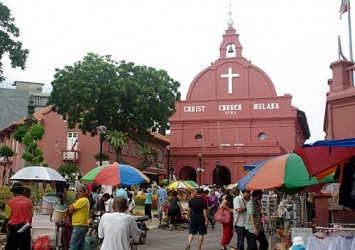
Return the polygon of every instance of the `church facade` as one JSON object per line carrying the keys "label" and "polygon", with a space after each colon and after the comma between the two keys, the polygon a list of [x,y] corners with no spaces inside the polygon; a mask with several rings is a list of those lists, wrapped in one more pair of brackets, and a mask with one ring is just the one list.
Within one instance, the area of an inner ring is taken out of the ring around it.
{"label": "church facade", "polygon": [[288,94],[279,97],[271,80],[263,70],[254,65],[242,55],[242,46],[239,40],[239,35],[233,27],[233,21],[229,20],[220,48],[220,57],[213,63],[198,74],[191,83],[185,100],[176,103],[176,112],[170,119],[170,161],[170,173],[182,180],[194,180],[201,185],[214,183],[220,186],[236,182],[245,175],[243,165],[286,153],[302,145],[310,136],[307,120],[304,112],[292,106],[292,96]]}

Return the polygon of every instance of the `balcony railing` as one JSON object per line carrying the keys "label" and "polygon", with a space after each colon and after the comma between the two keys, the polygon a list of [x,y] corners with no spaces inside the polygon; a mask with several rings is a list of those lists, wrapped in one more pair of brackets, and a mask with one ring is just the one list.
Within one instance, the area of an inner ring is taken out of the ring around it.
{"label": "balcony railing", "polygon": [[76,151],[67,150],[62,152],[63,156],[63,161],[66,161],[77,162],[79,158],[79,153],[80,152]]}

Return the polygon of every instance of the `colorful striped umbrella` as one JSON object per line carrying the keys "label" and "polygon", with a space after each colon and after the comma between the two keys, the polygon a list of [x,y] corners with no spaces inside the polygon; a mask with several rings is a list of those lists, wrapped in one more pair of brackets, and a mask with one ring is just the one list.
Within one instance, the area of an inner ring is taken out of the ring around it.
{"label": "colorful striped umbrella", "polygon": [[194,187],[199,187],[199,186],[195,181],[189,180],[187,180],[183,181],[189,184]]}
{"label": "colorful striped umbrella", "polygon": [[119,185],[128,186],[142,183],[146,182],[150,182],[150,179],[139,170],[131,166],[117,163],[113,163],[106,166],[97,167],[89,172],[80,179],[85,182],[93,182],[99,184],[111,186],[115,186]]}
{"label": "colorful striped umbrella", "polygon": [[168,185],[167,189],[194,189],[194,186],[190,184],[186,181],[181,181],[181,180],[179,181],[175,181]]}
{"label": "colorful striped umbrella", "polygon": [[238,187],[241,189],[255,190],[260,189],[271,189],[275,188],[285,193],[292,194],[296,193],[306,188],[306,187],[323,183],[333,181],[333,175],[331,174],[319,182],[315,177],[310,178],[309,174],[301,157],[293,153],[280,156],[261,162],[252,170],[238,182]]}

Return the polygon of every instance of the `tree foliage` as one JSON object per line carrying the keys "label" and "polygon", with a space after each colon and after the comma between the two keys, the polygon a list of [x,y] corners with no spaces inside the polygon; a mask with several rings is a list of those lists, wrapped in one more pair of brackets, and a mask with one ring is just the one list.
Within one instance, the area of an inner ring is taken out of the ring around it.
{"label": "tree foliage", "polygon": [[169,128],[168,119],[175,111],[175,101],[180,100],[179,83],[171,78],[165,70],[157,70],[151,67],[135,65],[134,63],[125,61],[117,62],[110,58],[112,56],[102,56],[90,53],[85,56],[83,60],[77,62],[72,66],[66,66],[62,69],[57,69],[52,83],[53,89],[49,98],[49,102],[58,113],[64,116],[67,120],[68,127],[73,128],[77,125],[84,133],[88,132],[93,135],[97,135],[97,127],[104,124],[108,130],[117,130],[131,134],[142,135],[147,135],[147,129]]}
{"label": "tree foliage", "polygon": [[14,138],[18,141],[22,143],[24,147],[24,151],[22,157],[26,162],[26,165],[39,165],[48,166],[48,164],[44,163],[44,161],[43,152],[38,148],[38,144],[37,141],[42,139],[44,134],[44,129],[42,125],[40,124],[34,124],[29,128],[26,126],[19,126],[16,130],[14,134]]}
{"label": "tree foliage", "polygon": [[140,149],[140,156],[142,157],[143,161],[140,165],[139,163],[138,169],[142,171],[147,168],[151,166],[152,166],[153,162],[154,162],[157,151],[153,148],[147,145],[143,145]]}
{"label": "tree foliage", "polygon": [[72,163],[64,163],[64,164],[60,166],[57,170],[60,174],[64,176],[68,176],[71,180],[75,180],[74,175],[79,174],[81,174],[81,172],[79,168],[78,168],[76,164]]}
{"label": "tree foliage", "polygon": [[123,163],[122,156],[122,149],[126,146],[128,145],[128,139],[129,141],[128,134],[125,132],[114,130],[113,131],[109,130],[105,136],[105,138],[112,146],[115,150],[116,158],[116,162],[121,163]]}
{"label": "tree foliage", "polygon": [[15,19],[11,15],[11,11],[4,4],[0,2],[0,82],[5,80],[3,73],[3,65],[1,61],[4,55],[4,54],[8,53],[8,56],[11,62],[12,69],[19,67],[24,71],[27,58],[29,52],[27,49],[23,49],[21,42],[17,40],[20,35],[19,29],[14,24]]}
{"label": "tree foliage", "polygon": [[15,154],[15,152],[9,147],[5,145],[1,146],[0,147],[0,157],[3,157],[4,159],[3,161],[5,164],[9,162],[10,158],[14,156]]}

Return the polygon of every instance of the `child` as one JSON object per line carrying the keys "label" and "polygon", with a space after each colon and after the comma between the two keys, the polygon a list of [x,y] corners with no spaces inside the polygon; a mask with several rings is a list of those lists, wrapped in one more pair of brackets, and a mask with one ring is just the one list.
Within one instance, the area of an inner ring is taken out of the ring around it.
{"label": "child", "polygon": [[133,196],[131,192],[128,192],[128,200],[129,204],[128,211],[132,216],[133,214],[133,210],[135,207],[135,202],[133,198]]}

